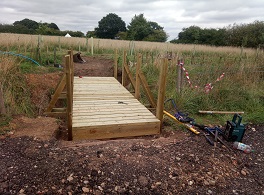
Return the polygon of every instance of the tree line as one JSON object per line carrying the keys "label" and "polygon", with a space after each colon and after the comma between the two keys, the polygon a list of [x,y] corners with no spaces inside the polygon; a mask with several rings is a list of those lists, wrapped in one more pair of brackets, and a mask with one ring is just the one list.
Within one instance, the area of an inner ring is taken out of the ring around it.
{"label": "tree line", "polygon": [[171,41],[173,43],[194,44],[198,44],[219,46],[252,47],[250,48],[263,47],[264,45],[264,21],[254,21],[253,23],[245,24],[236,24],[230,25],[226,27],[217,29],[211,28],[210,29],[206,28],[201,28],[197,26],[191,26],[187,28],[183,28],[181,32],[178,34],[178,38]]}
{"label": "tree line", "polygon": [[48,35],[61,36],[65,36],[68,32],[71,36],[76,37],[83,37],[84,35],[84,33],[80,31],[69,31],[71,30],[61,31],[59,28],[55,23],[47,23],[37,22],[33,20],[25,18],[25,19],[18,21],[16,21],[12,24],[0,24],[0,33],[8,33],[27,34],[35,34]]}
{"label": "tree line", "polygon": [[[191,26],[183,29],[178,35],[178,37],[170,41],[172,43],[195,44],[199,44],[217,46],[253,47],[264,47],[264,21],[255,21],[248,24],[235,24],[222,28],[202,28],[198,26]],[[163,27],[156,22],[147,20],[144,16],[144,14],[135,15],[131,20],[131,22],[127,25],[117,14],[109,13],[100,20],[97,27],[86,33],[86,37],[91,37],[107,39],[133,40],[140,41],[166,42],[168,38],[168,34],[165,32]],[[12,24],[0,24],[0,32],[24,34],[38,34],[47,35],[64,36],[68,33],[74,37],[85,37],[84,33],[80,31],[61,31],[55,23],[47,23],[37,22],[26,18],[20,21],[17,21]]]}

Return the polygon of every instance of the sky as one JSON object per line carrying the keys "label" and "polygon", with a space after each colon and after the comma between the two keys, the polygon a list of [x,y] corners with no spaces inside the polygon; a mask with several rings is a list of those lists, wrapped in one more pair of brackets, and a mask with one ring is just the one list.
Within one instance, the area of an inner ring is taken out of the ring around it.
{"label": "sky", "polygon": [[222,28],[234,23],[238,24],[255,22],[255,20],[264,21],[264,0],[77,0],[73,1],[65,0],[0,0],[0,23],[5,24],[9,24],[27,18],[39,22],[55,23],[62,30],[82,31],[85,35],[87,31],[91,31],[98,26],[98,22],[109,13],[116,13],[128,26],[135,15],[144,14],[144,17],[149,21],[157,22],[160,26],[164,27],[165,32],[169,35],[169,40],[177,38],[178,34],[184,28],[194,25],[204,28]]}

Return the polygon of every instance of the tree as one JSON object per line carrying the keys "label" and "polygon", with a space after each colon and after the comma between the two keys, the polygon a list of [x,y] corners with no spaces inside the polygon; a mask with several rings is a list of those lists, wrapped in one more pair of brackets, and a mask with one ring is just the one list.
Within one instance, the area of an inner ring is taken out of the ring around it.
{"label": "tree", "polygon": [[60,30],[58,26],[54,23],[50,23],[48,26],[48,27],[53,29],[56,30]]}
{"label": "tree", "polygon": [[131,22],[128,26],[127,38],[130,40],[134,40],[141,41],[146,37],[151,34],[151,27],[150,25],[145,18],[143,14],[139,14],[141,15],[136,15],[132,18]]}
{"label": "tree", "polygon": [[231,25],[226,28],[227,34],[227,41],[229,45],[234,46],[254,47],[258,47],[259,45],[264,43],[263,37],[264,33],[264,21],[254,21],[253,23],[245,24],[239,24],[241,25],[234,24],[232,27]]}
{"label": "tree", "polygon": [[35,21],[34,21],[26,18],[20,21],[16,21],[12,24],[15,26],[18,25],[22,25],[27,27],[29,29],[36,30],[39,26],[39,24]]}
{"label": "tree", "polygon": [[187,28],[183,28],[183,30],[179,33],[178,38],[179,43],[186,43],[184,44],[188,43],[190,44],[191,43],[198,43],[199,41],[199,37],[202,29],[200,27],[196,26],[191,26]]}
{"label": "tree", "polygon": [[212,28],[208,29],[207,28],[203,29],[197,26],[191,26],[187,28],[183,28],[183,30],[179,33],[178,38],[171,41],[173,43],[195,44],[213,45],[218,46],[225,46],[226,44],[226,30],[224,29],[216,29]]}
{"label": "tree", "polygon": [[131,22],[128,26],[127,37],[127,39],[131,40],[144,41],[151,41],[164,42],[166,41],[168,37],[166,33],[160,25],[158,25],[158,23],[150,21],[147,21],[143,14],[139,14],[141,15],[136,15],[132,18]]}
{"label": "tree", "polygon": [[119,32],[125,32],[126,30],[126,25],[124,21],[117,15],[113,13],[109,13],[109,14],[101,19],[98,23],[98,27],[96,28],[95,29],[95,35],[99,38],[105,38],[114,39]]}
{"label": "tree", "polygon": [[86,37],[91,38],[92,37],[96,37],[95,32],[96,31],[87,31],[86,36]]}

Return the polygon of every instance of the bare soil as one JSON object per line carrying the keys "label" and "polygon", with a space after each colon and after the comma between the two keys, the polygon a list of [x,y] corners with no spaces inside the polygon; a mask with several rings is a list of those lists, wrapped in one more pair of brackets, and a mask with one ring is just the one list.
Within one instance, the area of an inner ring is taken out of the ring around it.
{"label": "bare soil", "polygon": [[[246,154],[241,151],[232,149],[232,143],[226,142],[230,149],[217,142],[215,147],[208,144],[202,135],[197,136],[186,130],[175,129],[164,123],[162,135],[106,140],[92,140],[71,142],[65,141],[66,131],[64,120],[41,116],[50,98],[50,92],[56,85],[61,75],[56,73],[41,75],[27,75],[30,88],[32,92],[32,102],[39,106],[39,118],[28,118],[24,116],[17,116],[10,122],[10,133],[0,138],[0,194],[137,194],[264,194],[264,158],[263,154],[264,132],[264,125],[258,125],[248,126],[242,142],[252,145],[255,152]],[[75,76],[113,76],[112,60],[93,57],[83,57],[87,62],[83,64],[75,64]]]}

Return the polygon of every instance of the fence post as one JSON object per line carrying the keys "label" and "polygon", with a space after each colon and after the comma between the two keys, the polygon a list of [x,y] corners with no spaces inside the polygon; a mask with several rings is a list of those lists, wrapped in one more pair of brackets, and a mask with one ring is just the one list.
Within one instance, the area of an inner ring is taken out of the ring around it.
{"label": "fence post", "polygon": [[166,79],[168,67],[168,59],[164,58],[163,61],[163,63],[161,67],[159,78],[159,85],[158,98],[157,105],[156,116],[160,121],[160,131],[162,127],[163,117],[164,103],[166,88]]}
{"label": "fence post", "polygon": [[87,53],[89,52],[88,42],[88,38],[86,38],[86,41]]}
{"label": "fence post", "polygon": [[126,58],[127,54],[125,50],[123,52],[123,56],[122,71],[122,84],[124,87],[125,83],[125,79],[126,73],[125,68]]}
{"label": "fence post", "polygon": [[114,66],[114,76],[117,80],[118,65],[118,56],[117,49],[115,49],[115,53]]}
{"label": "fence post", "polygon": [[72,105],[73,107],[72,102],[73,98],[72,97],[72,87],[71,66],[71,59],[70,55],[66,55],[65,57],[66,65],[66,79],[67,97],[67,118],[68,136],[68,140],[71,141],[72,139]]}
{"label": "fence post", "polygon": [[181,68],[181,64],[180,66],[181,61],[179,60],[178,59],[177,70],[177,92],[180,93],[181,91],[181,80],[182,82],[181,78],[182,74]]}
{"label": "fence post", "polygon": [[135,93],[135,98],[139,100],[140,94],[140,77],[139,79],[140,70],[142,62],[142,54],[139,53],[137,57],[136,72],[136,78]]}
{"label": "fence post", "polygon": [[93,37],[91,37],[91,53],[93,56],[94,48],[93,41]]}

